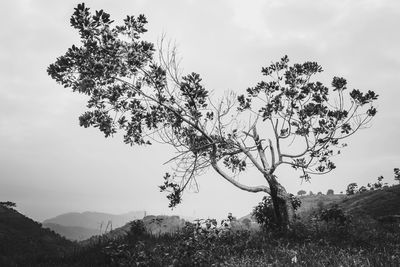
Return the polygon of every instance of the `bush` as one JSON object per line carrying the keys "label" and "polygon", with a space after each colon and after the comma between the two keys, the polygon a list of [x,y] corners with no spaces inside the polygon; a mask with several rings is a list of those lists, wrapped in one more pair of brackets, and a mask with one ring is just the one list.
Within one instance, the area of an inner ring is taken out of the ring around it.
{"label": "bush", "polygon": [[128,233],[127,237],[129,241],[133,241],[134,242],[144,237],[147,233],[145,226],[142,220],[135,220],[131,222],[130,230]]}
{"label": "bush", "polygon": [[319,218],[321,221],[325,221],[327,223],[334,223],[334,224],[343,226],[346,222],[348,219],[345,215],[342,209],[341,210],[337,204],[336,204],[326,209],[322,209],[319,213]]}
{"label": "bush", "polygon": [[[273,229],[278,227],[277,221],[274,209],[272,200],[270,196],[264,196],[262,202],[261,202],[255,207],[254,208],[252,214],[255,218],[258,223],[262,225],[264,229]],[[301,200],[297,197],[291,194],[291,202],[292,206],[295,211],[301,206]]]}

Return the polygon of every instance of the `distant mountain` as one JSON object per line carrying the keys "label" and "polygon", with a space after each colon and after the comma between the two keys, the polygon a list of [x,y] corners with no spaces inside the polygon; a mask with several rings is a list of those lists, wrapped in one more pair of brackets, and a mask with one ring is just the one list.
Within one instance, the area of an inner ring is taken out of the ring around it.
{"label": "distant mountain", "polygon": [[42,228],[40,224],[14,210],[14,209],[0,205],[0,266],[31,266],[36,262],[50,257],[66,253],[70,249],[76,245],[73,242],[69,241],[50,230]]}
{"label": "distant mountain", "polygon": [[77,226],[65,226],[57,224],[51,223],[43,223],[43,227],[48,228],[53,231],[66,238],[73,241],[81,241],[89,238],[95,235],[97,235],[101,234],[99,229],[94,229]]}
{"label": "distant mountain", "polygon": [[53,218],[48,219],[43,222],[43,226],[51,229],[57,233],[71,240],[81,241],[95,235],[99,235],[120,227],[131,221],[138,219],[142,219],[145,215],[145,211],[135,211],[118,215],[96,212],[91,212],[87,211],[82,213],[74,212],[62,214]]}
{"label": "distant mountain", "polygon": [[100,229],[101,226],[105,228],[108,222],[112,222],[113,228],[121,227],[129,221],[137,219],[142,219],[145,215],[145,211],[135,211],[123,214],[117,215],[105,213],[87,211],[82,213],[74,212],[62,214],[50,219],[43,221],[44,224],[49,223],[58,224],[64,226],[77,226],[92,229]]}

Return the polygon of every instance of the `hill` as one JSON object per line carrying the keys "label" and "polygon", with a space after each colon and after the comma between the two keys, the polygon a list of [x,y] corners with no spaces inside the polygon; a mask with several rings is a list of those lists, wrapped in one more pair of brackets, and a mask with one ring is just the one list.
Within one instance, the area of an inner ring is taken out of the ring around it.
{"label": "hill", "polygon": [[386,216],[400,215],[400,185],[396,185],[378,190],[370,191],[365,192],[356,194],[352,196],[347,197],[337,204],[346,212],[346,213],[359,216],[366,215],[376,219]]}
{"label": "hill", "polygon": [[59,215],[53,218],[48,219],[42,222],[45,223],[50,223],[57,224],[65,226],[77,226],[92,229],[100,229],[100,226],[102,223],[105,228],[107,224],[110,220],[114,228],[120,227],[130,221],[137,219],[142,219],[145,215],[145,211],[135,211],[123,214],[118,215],[98,212],[93,212],[87,211],[80,213],[76,212],[72,212]]}
{"label": "hill", "polygon": [[91,212],[87,211],[82,213],[74,212],[62,214],[53,218],[48,219],[43,222],[43,226],[51,229],[61,235],[71,240],[75,240],[80,241],[91,237],[92,236],[102,234],[116,228],[121,227],[131,220],[142,219],[145,215],[145,211],[135,211],[118,215],[96,212]]}
{"label": "hill", "polygon": [[42,260],[46,258],[65,254],[68,250],[72,249],[75,245],[74,243],[67,240],[59,235],[48,229],[42,228],[41,224],[38,223],[14,210],[14,209],[0,205],[0,266],[27,266],[38,260]]}
{"label": "hill", "polygon": [[[320,209],[328,207],[333,204],[338,204],[343,211],[347,214],[355,216],[368,216],[375,219],[383,219],[381,217],[400,216],[400,185],[396,185],[378,190],[368,191],[348,196],[342,194],[330,195],[323,195],[303,196],[299,197],[302,203],[296,213],[301,216],[310,214],[310,212]],[[246,218],[255,221],[251,214],[249,214],[239,219],[241,221]]]}

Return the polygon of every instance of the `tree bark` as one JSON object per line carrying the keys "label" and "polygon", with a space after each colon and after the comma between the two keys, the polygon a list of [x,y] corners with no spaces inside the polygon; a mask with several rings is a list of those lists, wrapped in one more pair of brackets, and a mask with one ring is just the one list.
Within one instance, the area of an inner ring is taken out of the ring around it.
{"label": "tree bark", "polygon": [[271,190],[271,194],[270,194],[274,208],[275,215],[276,217],[276,221],[279,227],[283,229],[289,229],[292,222],[294,218],[294,210],[292,205],[291,200],[290,194],[287,193],[283,186],[275,180],[268,182]]}

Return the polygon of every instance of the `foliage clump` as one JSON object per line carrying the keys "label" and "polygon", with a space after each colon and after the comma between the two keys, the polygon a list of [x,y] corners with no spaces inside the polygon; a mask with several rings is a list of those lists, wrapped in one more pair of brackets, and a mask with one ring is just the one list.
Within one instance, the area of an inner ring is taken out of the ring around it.
{"label": "foliage clump", "polygon": [[319,212],[319,220],[323,221],[327,223],[333,223],[337,225],[343,226],[348,220],[347,215],[346,217],[342,209],[341,210],[337,204],[335,204],[330,207]]}
{"label": "foliage clump", "polygon": [[[278,222],[273,203],[272,198],[268,196],[264,196],[262,200],[253,210],[252,215],[255,217],[256,221],[266,229],[275,229],[281,226],[279,224]],[[301,206],[301,200],[297,197],[291,194],[290,199],[291,203],[290,204],[295,211]]]}

